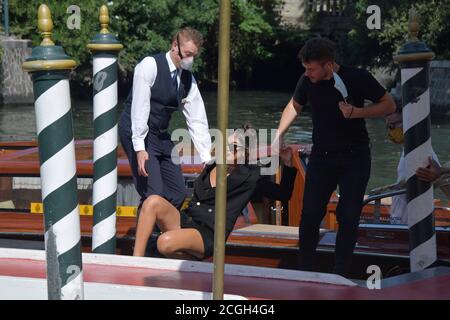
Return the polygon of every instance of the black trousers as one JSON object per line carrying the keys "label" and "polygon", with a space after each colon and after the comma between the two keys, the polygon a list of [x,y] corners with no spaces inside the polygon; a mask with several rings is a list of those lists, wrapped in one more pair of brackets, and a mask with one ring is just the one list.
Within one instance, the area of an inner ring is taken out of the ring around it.
{"label": "black trousers", "polygon": [[149,132],[146,138],[146,150],[149,154],[149,158],[145,165],[148,177],[138,176],[136,152],[133,147],[131,137],[131,129],[127,126],[123,124],[121,119],[119,126],[119,135],[122,146],[127,155],[132,172],[135,187],[141,198],[141,204],[149,195],[158,195],[164,198],[173,204],[176,208],[180,209],[186,196],[187,192],[181,166],[172,161],[171,153],[174,146],[168,133],[158,135],[151,132]]}
{"label": "black trousers", "polygon": [[338,229],[335,247],[335,256],[334,273],[347,276],[350,270],[352,257],[357,237],[357,233],[364,195],[370,175],[371,163],[370,148],[356,152],[352,150],[340,153],[318,152],[313,151],[307,167],[302,213],[299,231],[300,259],[300,270],[312,271],[315,266],[316,247],[318,243],[320,226],[325,215],[328,202],[333,191],[339,186],[339,201],[336,212],[338,225]]}

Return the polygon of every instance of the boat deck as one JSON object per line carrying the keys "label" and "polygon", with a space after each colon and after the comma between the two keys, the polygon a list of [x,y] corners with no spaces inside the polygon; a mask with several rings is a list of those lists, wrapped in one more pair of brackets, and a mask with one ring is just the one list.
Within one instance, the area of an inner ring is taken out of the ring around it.
{"label": "boat deck", "polygon": [[[224,287],[225,294],[237,295],[252,299],[315,300],[329,299],[333,300],[402,299],[406,300],[425,299],[433,300],[450,299],[450,268],[441,267],[385,280],[381,284],[382,289],[376,290],[368,290],[363,282],[359,285],[342,277],[329,274],[233,265],[226,265]],[[85,282],[178,289],[211,292],[212,288],[212,273],[213,267],[211,263],[167,259],[147,258],[141,258],[107,255],[83,254],[83,273]],[[46,274],[45,252],[37,250],[0,249],[0,276],[32,278],[45,278]]]}

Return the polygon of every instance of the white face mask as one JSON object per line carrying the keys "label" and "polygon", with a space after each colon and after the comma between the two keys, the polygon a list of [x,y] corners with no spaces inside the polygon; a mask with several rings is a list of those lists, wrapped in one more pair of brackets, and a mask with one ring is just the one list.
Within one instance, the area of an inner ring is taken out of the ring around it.
{"label": "white face mask", "polygon": [[189,70],[188,71],[192,70],[192,67],[194,62],[194,58],[192,57],[193,56],[189,57],[181,59],[180,63],[180,67],[185,70]]}
{"label": "white face mask", "polygon": [[344,102],[348,97],[348,92],[346,87],[342,79],[341,78],[337,73],[333,72],[333,75],[335,83],[335,87],[341,94],[344,99]]}

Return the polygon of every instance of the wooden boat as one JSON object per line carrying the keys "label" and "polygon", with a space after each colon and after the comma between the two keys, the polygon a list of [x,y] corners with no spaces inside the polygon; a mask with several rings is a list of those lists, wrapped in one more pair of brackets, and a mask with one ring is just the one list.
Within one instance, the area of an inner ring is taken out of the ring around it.
{"label": "wooden boat", "polygon": [[[305,177],[305,168],[309,145],[290,145],[294,151],[294,164],[298,170],[293,195],[289,202],[280,204],[285,210],[281,216],[275,217],[270,208],[276,205],[260,199],[251,202],[248,207],[248,214],[239,218],[227,242],[226,253],[226,263],[292,269],[297,269],[298,237],[298,227],[302,205],[302,199]],[[0,203],[3,207],[0,211],[0,247],[17,247],[43,249],[43,219],[39,186],[39,168],[37,142],[0,142]],[[380,265],[385,276],[405,273],[409,271],[409,250],[408,231],[406,226],[385,224],[389,216],[389,203],[367,204],[363,210],[357,245],[355,251],[353,278],[365,278],[367,265]],[[124,151],[119,147],[118,154],[118,170],[121,199],[117,220],[117,253],[123,255],[131,255],[136,223],[136,208],[130,208],[131,203],[125,203],[133,198],[131,174]],[[334,244],[337,226],[335,213],[338,196],[334,195],[329,203],[318,248],[319,256],[319,271],[331,272]],[[92,141],[88,140],[76,141],[77,172],[79,180],[79,203],[88,205],[91,201],[92,188]],[[438,249],[438,256],[442,264],[450,263],[450,211],[447,204],[438,203],[435,211]],[[90,252],[92,223],[92,212],[90,206],[81,206],[81,228],[83,251]],[[192,182],[201,170],[201,165],[182,165],[188,188],[192,187]],[[381,223],[367,223],[375,220]],[[274,225],[277,221],[282,225]]]}
{"label": "wooden boat", "polygon": [[[333,274],[320,273],[237,265],[225,265],[224,299],[242,299],[259,300],[263,299],[304,300],[328,299],[340,300],[347,299],[358,300],[403,299],[407,300],[422,299],[434,300],[443,299],[450,299],[450,268],[440,267],[381,280],[379,290],[370,290],[365,282],[355,282]],[[160,300],[197,299],[211,299],[213,264],[204,262],[151,258],[141,258],[118,255],[111,255],[83,253],[83,269],[85,299],[156,299]],[[0,299],[46,299],[46,270],[45,251],[33,250],[0,249],[0,287],[9,289],[0,291]],[[283,288],[283,290],[274,290],[274,288]]]}

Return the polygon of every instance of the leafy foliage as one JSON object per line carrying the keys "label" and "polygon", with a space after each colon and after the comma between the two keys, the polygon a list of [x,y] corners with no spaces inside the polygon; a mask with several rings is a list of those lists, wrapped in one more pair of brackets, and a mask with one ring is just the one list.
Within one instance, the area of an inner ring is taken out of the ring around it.
{"label": "leafy foliage", "polygon": [[[108,3],[111,20],[109,28],[126,47],[120,53],[119,65],[122,83],[129,84],[135,64],[147,55],[168,50],[173,36],[180,27],[188,25],[199,30],[204,35],[205,41],[203,51],[194,65],[197,79],[204,83],[215,84],[217,79],[219,16],[219,0],[192,0],[188,1],[166,0],[115,0]],[[347,0],[346,15],[352,18],[350,30],[334,38],[338,43],[340,61],[346,64],[368,67],[385,66],[394,67],[393,56],[406,41],[408,34],[408,10],[414,5],[422,20],[419,37],[442,59],[450,59],[450,0]],[[300,65],[296,57],[298,51],[307,39],[314,35],[310,31],[282,25],[279,8],[283,0],[233,0],[231,22],[231,79],[242,88],[251,83],[263,87],[282,89],[288,83],[295,83],[300,71]],[[65,25],[71,13],[67,13],[67,8],[74,3],[70,0],[46,0],[51,10],[54,23],[53,38],[57,44],[62,45],[68,54],[74,58],[78,64],[74,77],[78,85],[91,85],[91,55],[85,46],[99,30],[98,9],[105,1],[79,0],[77,4],[81,10],[81,28],[71,30]],[[11,32],[21,38],[32,39],[33,45],[39,45],[41,38],[37,31],[37,10],[42,1],[32,0],[28,1],[10,0],[10,10]],[[366,24],[367,17],[366,8],[373,3],[381,7],[382,30],[368,30]],[[303,20],[309,21],[306,15]]]}
{"label": "leafy foliage", "polygon": [[[168,50],[173,36],[180,27],[188,25],[199,30],[205,37],[204,51],[195,63],[198,78],[214,82],[217,76],[219,13],[219,0],[194,0],[188,1],[166,0],[144,0],[140,1],[116,0],[108,3],[111,20],[109,30],[115,33],[125,48],[120,54],[120,68],[124,81],[128,81],[137,62],[147,55]],[[232,4],[231,43],[231,72],[251,71],[252,65],[256,61],[269,58],[272,54],[268,49],[274,38],[273,24],[274,7],[280,0],[233,0]],[[56,43],[62,45],[68,54],[76,60],[79,65],[75,76],[78,81],[89,82],[91,75],[91,54],[85,47],[94,34],[99,31],[98,10],[104,1],[79,0],[77,4],[81,10],[81,28],[70,30],[65,24],[70,15],[66,10],[74,1],[64,0],[47,0],[47,4],[52,12],[54,25],[53,38]],[[33,46],[39,45],[41,39],[37,31],[37,10],[42,1],[31,0],[25,3],[19,0],[11,0],[10,9],[12,33],[19,37],[32,39]]]}
{"label": "leafy foliage", "polygon": [[[393,66],[393,57],[408,39],[408,25],[409,9],[413,7],[416,9],[420,17],[420,26],[419,39],[425,42],[429,48],[435,52],[437,59],[450,59],[450,0],[417,0],[413,1],[407,0],[356,0],[353,14],[355,17],[355,22],[352,29],[346,36],[345,41],[349,44],[346,49],[346,56],[355,64],[374,66]],[[366,8],[373,4],[380,6],[381,10],[382,27],[381,30],[368,30],[366,26],[366,21],[368,17],[366,13]]]}

